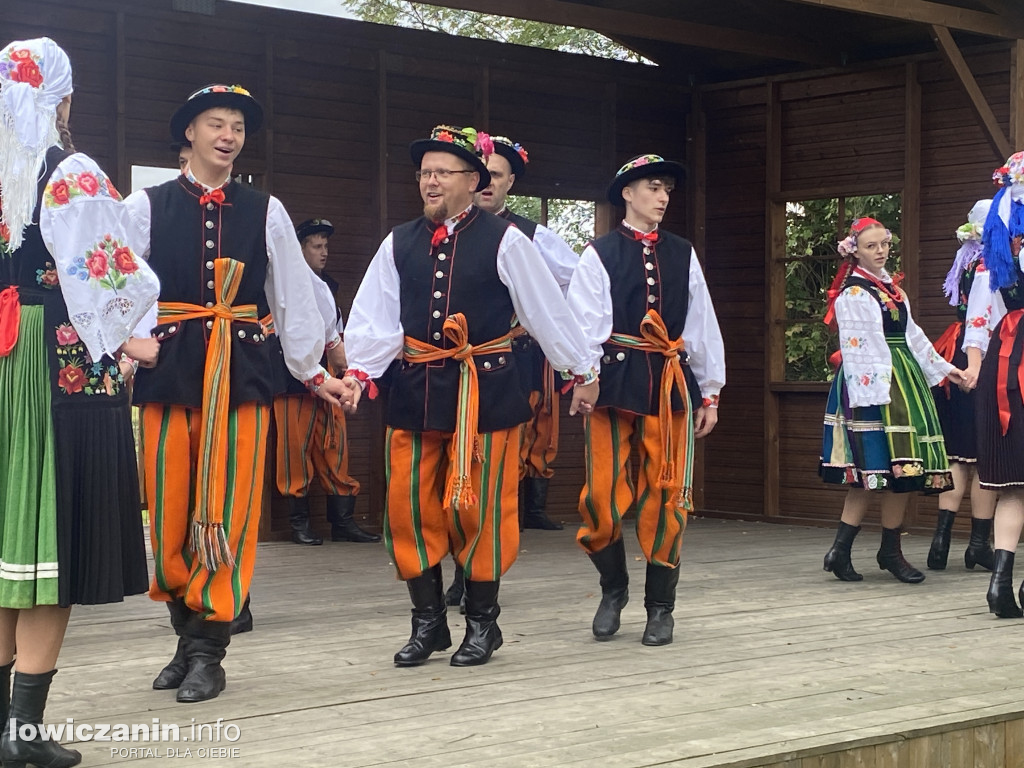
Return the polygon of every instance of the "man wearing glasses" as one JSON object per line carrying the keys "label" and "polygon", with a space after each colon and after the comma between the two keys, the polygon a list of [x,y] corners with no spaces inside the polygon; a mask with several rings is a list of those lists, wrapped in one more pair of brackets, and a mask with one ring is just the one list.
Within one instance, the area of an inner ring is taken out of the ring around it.
{"label": "man wearing glasses", "polygon": [[375,394],[374,380],[393,367],[387,418],[388,499],[385,520],[385,541],[412,598],[412,636],[394,658],[397,666],[415,666],[451,646],[439,564],[450,551],[466,577],[466,638],[451,659],[452,666],[483,665],[503,642],[497,623],[499,580],[517,557],[519,536],[517,500],[519,425],[530,417],[530,405],[519,381],[509,335],[514,316],[538,342],[553,365],[576,383],[570,413],[589,413],[598,395],[597,355],[590,351],[556,283],[529,238],[505,220],[474,207],[473,195],[491,183],[485,160],[494,149],[489,137],[472,129],[438,125],[429,138],[410,145],[425,215],[394,229],[379,247],[355,296],[346,334],[350,368],[345,377],[343,403],[354,410],[365,387],[370,398]]}

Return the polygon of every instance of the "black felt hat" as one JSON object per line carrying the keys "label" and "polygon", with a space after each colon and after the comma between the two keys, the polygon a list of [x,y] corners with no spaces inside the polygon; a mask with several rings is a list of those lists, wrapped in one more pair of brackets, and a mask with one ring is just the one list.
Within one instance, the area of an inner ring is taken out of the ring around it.
{"label": "black felt hat", "polygon": [[263,120],[263,109],[247,90],[237,85],[212,84],[193,92],[182,106],[177,109],[171,119],[170,126],[172,140],[176,142],[187,142],[185,132],[190,123],[200,114],[209,109],[220,107],[240,110],[244,115],[246,134],[253,134],[261,127]]}
{"label": "black felt hat", "polygon": [[686,177],[686,170],[684,166],[676,162],[666,160],[659,155],[645,154],[633,158],[620,168],[608,189],[607,198],[613,205],[624,206],[622,190],[630,183],[639,179],[654,177],[674,177],[678,186],[682,185]]}
{"label": "black felt hat", "polygon": [[489,136],[470,127],[463,128],[445,125],[439,125],[434,128],[429,138],[415,141],[410,144],[410,153],[414,166],[419,167],[423,157],[428,152],[433,151],[448,152],[468,162],[481,177],[475,191],[481,191],[490,185],[490,175],[486,166],[486,160],[495,149]]}
{"label": "black felt hat", "polygon": [[296,235],[301,243],[305,238],[315,234],[324,234],[328,237],[332,236],[335,230],[331,222],[325,219],[312,219],[301,222],[296,228]]}
{"label": "black felt hat", "polygon": [[494,152],[505,158],[510,163],[511,171],[518,179],[524,177],[526,173],[526,165],[529,161],[528,154],[526,150],[518,143],[514,143],[506,137],[502,136],[491,136],[494,147]]}

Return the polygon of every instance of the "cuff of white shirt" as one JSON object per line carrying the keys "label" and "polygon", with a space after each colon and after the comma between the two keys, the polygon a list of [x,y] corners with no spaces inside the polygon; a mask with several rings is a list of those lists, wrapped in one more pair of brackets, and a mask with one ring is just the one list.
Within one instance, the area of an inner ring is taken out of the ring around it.
{"label": "cuff of white shirt", "polygon": [[329,372],[320,365],[316,374],[304,382],[305,386],[311,393],[315,394],[319,389],[328,379],[332,378]]}
{"label": "cuff of white shirt", "polygon": [[719,392],[708,392],[703,394],[702,401],[703,407],[714,408],[718,408],[719,404],[720,396]]}
{"label": "cuff of white shirt", "polygon": [[340,335],[335,335],[332,339],[327,342],[325,346],[326,350],[332,350],[336,348],[341,344],[342,340]]}

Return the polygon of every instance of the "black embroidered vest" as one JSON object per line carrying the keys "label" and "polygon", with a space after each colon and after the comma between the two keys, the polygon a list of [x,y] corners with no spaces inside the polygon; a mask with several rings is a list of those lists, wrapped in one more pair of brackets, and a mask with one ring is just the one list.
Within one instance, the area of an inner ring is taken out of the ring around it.
{"label": "black embroidered vest", "polygon": [[[394,260],[400,277],[401,322],[406,335],[444,349],[453,346],[443,334],[442,326],[447,316],[460,312],[466,317],[470,344],[481,344],[508,334],[514,310],[508,290],[498,277],[497,252],[509,222],[474,207],[440,247],[432,251],[430,241],[435,226],[423,217],[393,229]],[[460,363],[452,359],[429,363],[399,362],[393,366],[387,421],[390,427],[415,431],[453,431],[455,427]],[[510,428],[529,419],[529,403],[519,383],[513,354],[497,353],[474,357],[478,373],[480,400],[478,430],[483,433]]]}
{"label": "black embroidered vest", "polygon": [[[181,176],[174,180],[146,190],[152,209],[149,263],[161,282],[160,302],[183,302],[211,307],[216,301],[214,286],[214,258],[228,257],[245,263],[242,281],[232,305],[256,304],[260,319],[270,313],[264,289],[268,265],[266,226],[269,196],[247,185],[232,183],[224,188],[226,197],[223,205],[199,204],[200,190]],[[166,403],[198,408],[202,405],[206,351],[212,323],[204,319],[162,323],[154,331],[161,344],[159,363],[154,369],[139,369],[133,397],[136,403]],[[274,389],[270,348],[259,324],[233,321],[231,332],[230,406],[250,402],[270,403]]]}

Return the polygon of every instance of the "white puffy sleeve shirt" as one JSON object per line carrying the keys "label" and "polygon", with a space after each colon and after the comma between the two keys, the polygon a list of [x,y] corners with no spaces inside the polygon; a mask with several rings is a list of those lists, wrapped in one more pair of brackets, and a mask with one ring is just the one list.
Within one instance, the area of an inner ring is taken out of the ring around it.
{"label": "white puffy sleeve shirt", "polygon": [[[843,362],[842,368],[851,408],[889,404],[892,372],[891,352],[885,338],[881,308],[875,293],[856,285],[845,289],[837,298],[834,305],[839,334],[839,341]],[[934,387],[954,368],[938,354],[927,337],[910,315],[909,305],[904,296],[904,305],[908,315],[906,337],[909,349],[920,366],[929,385]]]}
{"label": "white puffy sleeve shirt", "polygon": [[[269,201],[265,234],[269,261],[264,289],[281,344],[286,365],[293,376],[304,383],[323,371],[319,364],[324,348],[324,324],[312,284],[307,275],[311,272],[303,257],[292,223],[282,203],[273,195]],[[148,257],[150,250],[152,212],[148,195],[140,189],[125,200],[135,228],[136,252]]]}
{"label": "white puffy sleeve shirt", "polygon": [[134,229],[128,210],[99,166],[85,154],[77,153],[64,159],[51,175],[41,200],[39,225],[43,242],[54,259],[61,290],[71,322],[94,361],[105,355],[114,355],[155,304],[159,293],[159,281],[147,263],[136,255]]}
{"label": "white puffy sleeve shirt", "polygon": [[[724,343],[706,281],[695,251],[691,252],[688,282],[688,308],[682,336],[689,358],[689,364],[698,382],[703,398],[712,398],[719,395],[726,382]],[[591,353],[600,357],[603,343],[611,336],[613,325],[613,310],[609,277],[596,250],[588,245],[581,256],[571,282],[567,297],[569,305],[586,338]]]}
{"label": "white puffy sleeve shirt", "polygon": [[1001,292],[992,290],[990,286],[990,276],[983,266],[979,265],[976,271],[968,300],[964,335],[963,350],[973,347],[980,349],[983,357],[986,354],[994,328],[1007,313]]}
{"label": "white puffy sleeve shirt", "polygon": [[[597,365],[600,353],[593,354],[540,254],[528,237],[514,227],[509,227],[499,245],[497,256],[498,277],[508,290],[519,322],[540,345],[546,357],[556,369],[582,373]],[[350,368],[365,372],[372,378],[380,377],[392,361],[401,355],[405,335],[400,318],[399,276],[394,258],[393,235],[389,233],[374,256],[355,296],[345,332],[346,348]],[[449,219],[449,232],[455,224]]]}
{"label": "white puffy sleeve shirt", "polygon": [[533,238],[533,242],[562,292],[564,297],[567,291],[579,259],[577,255],[559,235],[545,226],[538,224]]}

